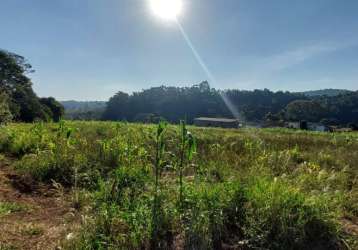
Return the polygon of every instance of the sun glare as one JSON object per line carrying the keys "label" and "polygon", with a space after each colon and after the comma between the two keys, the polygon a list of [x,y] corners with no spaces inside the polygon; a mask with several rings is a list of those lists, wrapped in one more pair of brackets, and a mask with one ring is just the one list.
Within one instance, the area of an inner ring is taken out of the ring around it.
{"label": "sun glare", "polygon": [[166,20],[174,20],[179,16],[182,11],[183,3],[182,5],[182,0],[149,0],[151,8],[154,14],[159,17]]}

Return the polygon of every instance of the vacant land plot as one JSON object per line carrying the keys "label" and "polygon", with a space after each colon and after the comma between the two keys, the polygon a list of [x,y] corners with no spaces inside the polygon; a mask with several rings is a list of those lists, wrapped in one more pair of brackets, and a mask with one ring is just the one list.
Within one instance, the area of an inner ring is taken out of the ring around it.
{"label": "vacant land plot", "polygon": [[61,122],[57,124],[11,124],[0,129],[0,249],[118,249],[342,249],[357,249],[358,231],[358,133],[318,133],[277,129],[258,130],[254,129],[230,130],[177,126],[95,122]]}

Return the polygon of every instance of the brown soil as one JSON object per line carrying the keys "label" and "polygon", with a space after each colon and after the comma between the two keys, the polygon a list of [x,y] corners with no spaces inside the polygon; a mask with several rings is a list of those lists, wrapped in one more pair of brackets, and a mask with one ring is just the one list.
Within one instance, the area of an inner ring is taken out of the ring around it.
{"label": "brown soil", "polygon": [[25,208],[21,211],[15,212],[0,216],[0,249],[60,249],[61,242],[64,241],[69,234],[74,231],[79,222],[78,216],[68,200],[68,195],[50,186],[39,186],[32,183],[31,179],[17,175],[6,163],[0,162],[0,202],[9,202]]}
{"label": "brown soil", "polygon": [[344,232],[349,235],[356,237],[358,240],[358,218],[343,218],[341,221],[341,223],[343,227]]}

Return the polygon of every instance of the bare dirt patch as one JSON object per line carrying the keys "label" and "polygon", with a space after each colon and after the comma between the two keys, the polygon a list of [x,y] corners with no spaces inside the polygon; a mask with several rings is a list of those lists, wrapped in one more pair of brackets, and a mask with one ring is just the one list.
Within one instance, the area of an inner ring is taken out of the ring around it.
{"label": "bare dirt patch", "polygon": [[79,223],[79,216],[72,207],[65,194],[60,195],[50,186],[42,186],[36,185],[31,180],[18,175],[14,172],[5,164],[0,162],[0,201],[4,204],[11,204],[16,207],[21,207],[22,209],[0,215],[0,249],[58,249],[61,243],[76,227]]}
{"label": "bare dirt patch", "polygon": [[341,222],[343,226],[344,231],[348,234],[353,236],[357,236],[358,238],[358,219],[351,220],[347,219],[342,219]]}

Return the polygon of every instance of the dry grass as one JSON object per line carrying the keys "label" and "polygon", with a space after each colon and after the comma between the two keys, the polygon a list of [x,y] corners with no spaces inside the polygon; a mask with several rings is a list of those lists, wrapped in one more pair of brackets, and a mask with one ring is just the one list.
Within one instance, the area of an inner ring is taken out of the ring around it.
{"label": "dry grass", "polygon": [[[357,247],[358,187],[357,183],[358,149],[358,133],[318,133],[280,129],[253,129],[231,130],[188,127],[197,142],[197,152],[192,160],[188,160],[184,163],[182,190],[183,199],[179,199],[178,166],[181,152],[178,126],[168,126],[163,137],[165,146],[160,160],[156,159],[156,125],[95,122],[67,122],[60,124],[13,124],[0,130],[0,148],[2,167],[0,174],[1,199],[12,204],[26,204],[29,210],[12,212],[2,218],[0,242],[8,246],[46,248],[62,244],[69,232],[75,232],[70,223],[79,223],[80,217],[73,207],[86,213],[87,219],[83,220],[82,229],[66,246],[73,249],[124,248],[149,248],[155,239],[166,247],[190,247],[203,248],[234,247],[284,249],[308,247],[342,249]],[[158,187],[155,182],[153,165],[160,169]],[[153,192],[156,188],[156,212],[153,217]]]}

